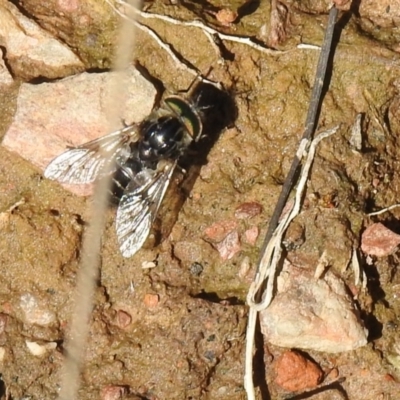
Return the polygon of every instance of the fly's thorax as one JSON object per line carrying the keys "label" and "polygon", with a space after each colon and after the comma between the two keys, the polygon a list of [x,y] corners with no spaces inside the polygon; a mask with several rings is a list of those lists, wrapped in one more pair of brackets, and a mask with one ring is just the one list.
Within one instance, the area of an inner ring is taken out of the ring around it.
{"label": "fly's thorax", "polygon": [[202,123],[200,113],[200,111],[193,105],[188,101],[178,96],[170,96],[164,99],[165,105],[173,114],[177,116],[185,128],[187,132],[190,136],[192,140],[197,140],[200,138],[202,131]]}
{"label": "fly's thorax", "polygon": [[138,145],[139,156],[141,160],[148,162],[157,161],[164,158],[169,159],[177,159],[188,145],[187,130],[181,119],[174,115],[162,115],[155,119],[148,119],[143,122],[141,128],[141,139]]}

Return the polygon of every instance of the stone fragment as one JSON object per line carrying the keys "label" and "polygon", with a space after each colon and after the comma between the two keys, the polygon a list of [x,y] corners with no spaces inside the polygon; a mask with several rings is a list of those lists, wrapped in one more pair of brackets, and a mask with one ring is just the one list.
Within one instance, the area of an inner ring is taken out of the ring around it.
{"label": "stone fragment", "polygon": [[7,314],[3,313],[0,313],[0,335],[1,335],[5,332],[7,325],[8,321],[8,317]]}
{"label": "stone fragment", "polygon": [[364,253],[371,256],[382,257],[387,256],[395,252],[400,243],[400,235],[393,232],[387,228],[381,223],[376,223],[371,225],[363,232],[361,240],[361,248]]}
{"label": "stone fragment", "polygon": [[42,345],[36,342],[26,340],[25,342],[28,349],[31,354],[35,356],[41,356],[45,354],[49,351],[56,349],[58,343],[54,342],[49,342]]}
{"label": "stone fragment", "polygon": [[4,90],[6,88],[11,86],[14,82],[14,81],[4,61],[4,53],[2,49],[0,47],[0,89]]}
{"label": "stone fragment", "polygon": [[[17,110],[13,121],[6,134],[2,144],[8,149],[18,154],[43,170],[53,158],[66,150],[68,146],[77,146],[106,134],[108,129],[107,110],[110,93],[110,85],[116,80],[116,73],[112,72],[104,73],[85,73],[50,83],[34,84],[22,84],[20,90],[17,103]],[[125,104],[121,106],[121,128],[123,123],[141,122],[152,110],[156,93],[154,86],[146,80],[142,76],[133,66],[127,69],[125,89],[127,93],[127,98]],[[80,185],[68,186],[75,194],[86,195],[90,193]]]}
{"label": "stone fragment", "polygon": [[323,377],[323,372],[318,365],[297,352],[293,351],[285,351],[274,363],[274,370],[276,375],[275,382],[285,390],[293,392],[301,392],[315,388],[321,381]]}
{"label": "stone fragment", "polygon": [[20,306],[24,314],[26,322],[30,324],[35,324],[43,326],[49,325],[56,320],[55,314],[46,307],[43,302],[38,299],[33,295],[29,293],[24,293],[26,294],[21,295],[20,302]]}
{"label": "stone fragment", "polygon": [[0,1],[0,45],[5,47],[7,63],[11,66],[13,74],[27,80],[39,77],[45,77],[51,79],[59,78],[73,74],[84,69],[83,63],[79,59],[70,49],[41,28],[37,23],[23,15],[11,2]]}
{"label": "stone fragment", "polygon": [[130,314],[125,311],[121,310],[118,310],[116,314],[116,320],[117,326],[123,329],[127,328],[132,322],[132,318]]}
{"label": "stone fragment", "polygon": [[236,253],[240,252],[241,248],[239,237],[239,235],[237,231],[232,231],[220,242],[215,245],[215,246],[219,253],[222,260],[229,260],[233,258],[236,254]]}
{"label": "stone fragment", "polygon": [[227,235],[235,230],[238,226],[236,221],[232,220],[224,220],[222,221],[216,222],[210,226],[205,229],[204,233],[207,238],[212,242],[216,243],[220,242],[225,239]]}
{"label": "stone fragment", "polygon": [[159,303],[159,296],[156,294],[146,293],[148,294],[145,294],[143,302],[148,308],[152,308],[156,307]]}
{"label": "stone fragment", "polygon": [[223,8],[214,14],[217,20],[221,25],[229,27],[232,24],[236,21],[238,17],[238,13],[235,11],[231,10],[227,8]]}
{"label": "stone fragment", "polygon": [[365,345],[367,341],[368,332],[364,327],[360,318],[359,313],[342,280],[328,270],[322,279],[314,279],[310,271],[290,265],[286,265],[279,278],[278,293],[268,308],[260,312],[260,319],[261,329],[267,341],[277,346],[335,353],[352,350]]}
{"label": "stone fragment", "polygon": [[253,226],[245,231],[243,237],[244,235],[244,238],[245,242],[251,245],[255,245],[256,242],[259,235],[259,229],[257,226]]}
{"label": "stone fragment", "polygon": [[111,385],[104,387],[101,391],[101,399],[104,400],[118,400],[123,398],[128,392],[127,388],[123,386],[115,385]]}
{"label": "stone fragment", "polygon": [[263,210],[262,205],[256,202],[247,202],[238,206],[235,211],[235,217],[238,219],[248,219],[260,214]]}

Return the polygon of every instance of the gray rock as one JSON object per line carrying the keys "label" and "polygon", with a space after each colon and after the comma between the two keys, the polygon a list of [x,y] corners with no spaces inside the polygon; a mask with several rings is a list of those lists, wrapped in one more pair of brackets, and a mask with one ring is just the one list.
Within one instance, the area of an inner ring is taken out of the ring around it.
{"label": "gray rock", "polygon": [[348,293],[342,280],[329,271],[321,279],[315,279],[309,271],[293,266],[288,266],[280,275],[279,292],[274,299],[269,308],[260,313],[261,330],[267,341],[275,345],[283,347],[322,351],[332,353],[336,353],[355,349],[366,344],[368,331],[364,328],[358,312],[352,299]]}

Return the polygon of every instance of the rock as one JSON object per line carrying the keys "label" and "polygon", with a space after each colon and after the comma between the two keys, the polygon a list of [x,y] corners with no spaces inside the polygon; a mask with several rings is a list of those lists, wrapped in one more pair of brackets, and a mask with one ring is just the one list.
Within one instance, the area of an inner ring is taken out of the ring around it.
{"label": "rock", "polygon": [[[112,71],[104,73],[84,73],[55,82],[38,84],[22,84],[19,92],[16,115],[4,138],[3,145],[8,149],[17,153],[43,170],[53,158],[66,150],[67,146],[76,146],[106,134],[108,125],[106,114],[108,103],[110,83],[117,77]],[[156,91],[152,84],[146,80],[142,76],[134,67],[130,67],[127,72],[127,79],[125,87],[128,95],[120,116],[121,120],[127,123],[138,122],[144,119],[151,111],[153,107]],[[82,187],[74,184],[74,187],[68,186],[74,193],[82,195],[89,192]]]}
{"label": "rock", "polygon": [[145,294],[143,302],[146,307],[150,308],[154,308],[158,306],[160,300],[158,295],[156,294],[146,293],[148,294]]}
{"label": "rock", "polygon": [[3,313],[0,313],[0,335],[1,335],[5,332],[7,325],[8,321],[8,317],[7,314]]}
{"label": "rock", "polygon": [[2,49],[0,47],[0,88],[3,90],[8,87],[12,85],[14,81],[4,61],[4,53]]}
{"label": "rock", "polygon": [[285,390],[293,392],[300,392],[315,388],[321,381],[323,377],[323,372],[318,365],[297,352],[293,351],[285,351],[274,363],[274,370],[276,375],[275,382]]}
{"label": "rock", "polygon": [[0,44],[6,48],[6,55],[7,63],[11,66],[13,74],[28,80],[38,77],[44,77],[53,79],[70,75],[84,69],[84,66],[77,56],[66,46],[59,41],[55,39],[32,20],[24,16],[14,5],[9,2],[2,0],[0,3]]}
{"label": "rock", "polygon": [[115,40],[118,30],[118,17],[107,2],[100,2],[97,0],[48,0],[44,1],[30,0],[18,0],[18,5],[25,15],[31,16],[39,25],[56,38],[67,44],[78,56],[84,63],[86,68],[101,69],[111,68]]}
{"label": "rock", "polygon": [[228,234],[223,240],[215,245],[215,247],[218,251],[222,260],[229,260],[233,258],[236,254],[237,253],[241,251],[241,247],[239,237],[239,235],[237,231],[233,231]]}
{"label": "rock", "polygon": [[115,319],[117,326],[123,329],[127,328],[132,322],[132,318],[130,314],[127,312],[122,310],[118,310],[116,314],[116,318]]}
{"label": "rock", "polygon": [[359,12],[361,18],[367,20],[371,26],[379,26],[383,28],[388,28],[392,29],[400,23],[400,3],[395,1],[387,0],[382,0],[378,1],[374,0],[364,0],[360,3]]}
{"label": "rock", "polygon": [[101,399],[104,400],[115,400],[122,399],[128,392],[127,388],[125,386],[111,385],[110,385],[103,388],[102,387],[101,394]]}
{"label": "rock", "polygon": [[50,324],[56,320],[56,316],[52,311],[48,310],[42,302],[33,295],[29,293],[26,293],[20,296],[20,306],[25,316],[25,321],[30,324],[36,324],[41,326],[45,326]]}
{"label": "rock", "polygon": [[268,308],[260,312],[260,319],[261,329],[267,341],[275,345],[283,347],[322,351],[332,353],[336,353],[355,349],[366,344],[368,331],[364,328],[358,312],[342,280],[328,270],[322,279],[314,279],[311,272],[291,265],[290,268],[286,266],[279,277],[281,281],[285,279],[282,287],[278,287],[278,293]]}
{"label": "rock", "polygon": [[205,229],[204,233],[206,237],[206,240],[210,242],[219,252],[220,256],[223,260],[228,260],[234,257],[235,254],[241,250],[239,235],[236,229],[238,225],[236,221],[232,220],[223,220],[215,223]]}
{"label": "rock", "polygon": [[47,353],[48,351],[56,349],[58,343],[54,342],[49,342],[43,345],[40,345],[39,343],[26,340],[25,342],[28,349],[31,354],[35,356],[41,356]]}
{"label": "rock", "polygon": [[204,233],[207,239],[208,240],[214,243],[218,243],[225,239],[228,234],[236,230],[238,225],[236,221],[232,220],[224,220],[222,221],[216,222],[210,226],[205,229]]}
{"label": "rock", "polygon": [[247,202],[238,206],[235,211],[235,217],[238,219],[249,219],[261,213],[263,209],[262,205],[256,202]]}
{"label": "rock", "polygon": [[207,247],[201,244],[196,243],[188,241],[178,241],[173,248],[174,256],[182,262],[189,264],[195,263],[199,260],[203,259],[204,255],[209,249],[208,244]]}
{"label": "rock", "polygon": [[400,235],[393,232],[380,223],[376,223],[371,225],[363,232],[361,240],[361,248],[364,253],[370,255],[370,256],[383,257],[387,256],[391,254],[396,250],[400,243]]}
{"label": "rock", "polygon": [[259,235],[259,229],[257,226],[253,226],[245,231],[243,237],[244,235],[244,241],[249,244],[253,246],[254,246],[256,242]]}

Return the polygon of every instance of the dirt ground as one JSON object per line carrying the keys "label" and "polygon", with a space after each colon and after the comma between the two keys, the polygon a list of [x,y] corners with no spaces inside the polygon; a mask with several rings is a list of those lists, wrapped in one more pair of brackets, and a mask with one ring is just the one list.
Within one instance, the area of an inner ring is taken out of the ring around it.
{"label": "dirt ground", "polygon": [[[221,40],[219,54],[201,28],[175,25],[161,20],[140,20],[149,26],[185,60],[204,74],[213,67],[207,78],[222,83],[235,105],[234,116],[210,149],[168,238],[155,248],[142,250],[131,259],[124,259],[119,252],[114,225],[115,210],[108,210],[98,278],[79,398],[84,399],[246,399],[243,383],[243,368],[247,309],[245,299],[268,222],[302,134],[319,54],[318,49],[298,48],[298,43],[321,46],[327,23],[327,1],[284,1],[288,14],[278,39],[270,34],[270,2],[176,2],[158,1],[145,3],[146,11],[188,21],[197,19],[225,34],[255,37],[259,46],[272,46],[283,52],[267,54],[244,43]],[[399,160],[400,104],[399,9],[389,1],[351,1],[350,10],[340,11],[334,38],[334,56],[329,68],[324,100],[319,117],[318,132],[340,124],[339,133],[321,143],[312,170],[302,212],[295,222],[305,237],[301,244],[289,251],[289,256],[312,269],[324,250],[329,253],[332,269],[358,294],[357,300],[365,326],[369,329],[368,346],[341,354],[307,353],[324,370],[325,380],[317,387],[306,393],[287,393],[276,384],[273,363],[284,350],[264,343],[259,333],[255,362],[258,399],[312,399],[387,400],[400,398],[400,281],[398,252],[370,261],[360,252],[361,264],[368,278],[366,292],[354,287],[351,269],[342,270],[349,263],[352,247],[359,248],[361,233],[370,223],[378,221],[400,234],[399,208],[372,218],[366,214],[400,202]],[[60,390],[60,371],[74,297],[83,233],[90,222],[87,207],[91,200],[73,195],[54,182],[44,179],[41,172],[24,159],[0,146],[0,277],[0,332],[2,395],[4,399],[54,399]],[[98,71],[110,67],[118,16],[104,1],[69,2],[22,0],[14,2],[24,13],[72,48],[84,63],[87,70]],[[164,92],[175,93],[188,87],[194,76],[179,67],[151,36],[138,30],[136,62]],[[0,95],[1,131],[4,135],[15,111],[20,77],[15,76],[15,87]],[[228,224],[237,234],[237,250],[227,257],[210,238],[210,227],[224,230]],[[354,150],[348,142],[357,114],[362,113],[362,149]],[[262,211],[251,218],[237,219],[234,212],[246,202],[261,205]],[[28,351],[27,342],[54,343],[55,349],[37,357]],[[238,11],[238,18],[228,23],[216,14],[221,9]],[[154,262],[155,268],[142,269],[143,262]],[[256,233],[257,241],[249,239],[251,232]],[[250,272],[242,272],[250,260]]]}

